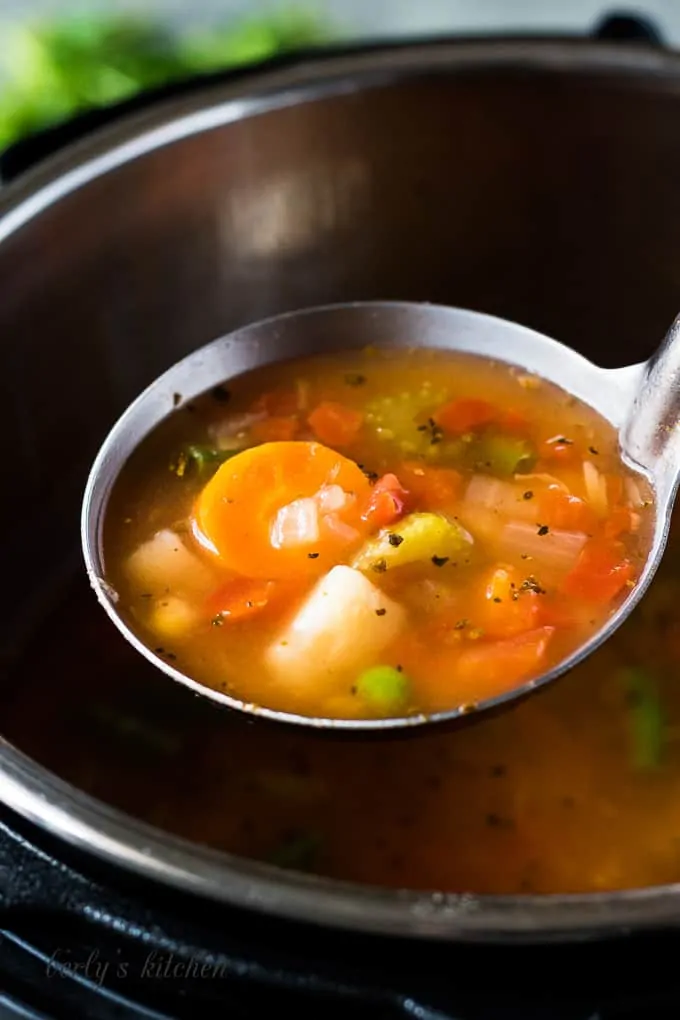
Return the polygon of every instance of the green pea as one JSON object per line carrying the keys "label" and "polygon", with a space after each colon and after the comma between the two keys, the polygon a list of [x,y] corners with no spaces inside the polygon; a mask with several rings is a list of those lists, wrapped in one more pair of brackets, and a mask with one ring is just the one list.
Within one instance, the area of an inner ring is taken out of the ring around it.
{"label": "green pea", "polygon": [[356,683],[357,694],[377,708],[384,710],[396,709],[406,704],[410,693],[410,682],[403,672],[391,666],[385,665],[373,667],[361,674]]}

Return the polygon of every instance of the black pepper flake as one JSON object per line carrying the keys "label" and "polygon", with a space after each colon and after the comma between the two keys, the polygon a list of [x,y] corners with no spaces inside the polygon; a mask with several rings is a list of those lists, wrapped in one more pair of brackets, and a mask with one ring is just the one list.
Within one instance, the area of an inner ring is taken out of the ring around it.
{"label": "black pepper flake", "polygon": [[388,534],[388,541],[390,545],[394,547],[398,547],[404,541],[403,537],[393,533]]}
{"label": "black pepper flake", "polygon": [[529,500],[533,498],[534,494],[532,490],[528,490],[524,492],[523,497],[525,500]]}
{"label": "black pepper flake", "polygon": [[350,694],[354,696],[356,696],[357,692],[357,688],[356,686],[352,686],[350,689]]}
{"label": "black pepper flake", "polygon": [[492,777],[498,778],[505,776],[507,771],[505,766],[501,764],[497,764],[492,767],[491,772]]}
{"label": "black pepper flake", "polygon": [[538,528],[537,534],[540,536],[544,536],[548,534],[549,532],[549,527],[546,525],[539,525]]}
{"label": "black pepper flake", "polygon": [[384,608],[380,608],[375,610],[376,615],[379,616],[383,616],[386,614],[387,610]]}
{"label": "black pepper flake", "polygon": [[364,475],[368,478],[369,482],[373,483],[377,481],[379,476],[377,473],[369,470],[362,464],[357,465]]}
{"label": "black pepper flake", "polygon": [[211,625],[215,627],[223,626],[223,618],[221,614],[216,615],[211,621]]}
{"label": "black pepper flake", "polygon": [[315,559],[319,557],[319,553],[317,552],[311,552],[307,554],[309,559]]}
{"label": "black pepper flake", "polygon": [[176,407],[181,403],[182,399],[182,395],[179,393],[175,392],[173,395],[173,407]]}
{"label": "black pepper flake", "polygon": [[356,387],[365,384],[367,380],[365,376],[357,373],[347,373],[344,378],[346,384],[350,386]]}
{"label": "black pepper flake", "polygon": [[467,619],[461,619],[454,624],[454,630],[463,630],[468,626],[469,622]]}
{"label": "black pepper flake", "polygon": [[403,672],[403,667],[401,664],[397,664],[395,667],[396,671],[400,673]]}
{"label": "black pepper flake", "polygon": [[499,597],[494,597],[493,600],[494,603],[501,603],[502,601],[503,600]]}
{"label": "black pepper flake", "polygon": [[142,593],[140,597],[143,599],[148,599],[152,598],[152,594],[150,593]]}
{"label": "black pepper flake", "polygon": [[595,448],[593,446],[589,446],[588,450],[591,454],[596,456],[599,455],[599,451]]}
{"label": "black pepper flake", "polygon": [[534,576],[528,576],[522,583],[520,587],[520,592],[533,592],[537,594],[546,594],[546,592],[540,585]]}
{"label": "black pepper flake", "polygon": [[438,567],[442,567],[449,561],[449,557],[440,557],[436,556],[432,556],[431,560],[434,565]]}
{"label": "black pepper flake", "polygon": [[372,571],[380,573],[387,571],[387,564],[385,559],[377,559],[372,565]]}
{"label": "black pepper flake", "polygon": [[225,403],[229,401],[231,396],[230,392],[224,385],[219,385],[212,390],[211,393],[212,397],[218,402]]}

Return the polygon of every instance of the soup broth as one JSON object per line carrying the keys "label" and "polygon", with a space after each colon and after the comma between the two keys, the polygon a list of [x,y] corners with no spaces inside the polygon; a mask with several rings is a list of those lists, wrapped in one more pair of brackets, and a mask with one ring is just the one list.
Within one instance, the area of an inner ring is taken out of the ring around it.
{"label": "soup broth", "polygon": [[304,715],[347,719],[435,712],[487,700],[547,671],[598,631],[636,582],[648,548],[653,509],[647,484],[621,464],[615,430],[592,410],[549,383],[503,364],[450,351],[360,351],[274,365],[245,375],[176,410],[139,449],[122,472],[107,511],[104,542],[107,580],[119,595],[118,609],[145,642],[195,680],[246,702]]}

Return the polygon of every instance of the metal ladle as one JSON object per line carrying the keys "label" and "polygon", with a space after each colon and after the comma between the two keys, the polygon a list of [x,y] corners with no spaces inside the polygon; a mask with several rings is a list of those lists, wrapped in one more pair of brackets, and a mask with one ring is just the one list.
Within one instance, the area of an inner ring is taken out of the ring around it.
{"label": "metal ladle", "polygon": [[421,714],[395,718],[339,720],[302,716],[255,706],[199,683],[154,652],[135,635],[118,613],[115,595],[107,583],[102,544],[102,530],[108,499],[119,473],[135,449],[162,420],[177,410],[177,394],[185,404],[221,383],[263,365],[314,354],[372,347],[439,348],[479,355],[510,364],[553,383],[596,410],[618,431],[623,460],[647,478],[655,495],[655,519],[649,555],[636,586],[599,631],[564,660],[539,677],[474,706],[479,711],[500,707],[563,675],[595,651],[622,624],[645,593],[657,569],[666,544],[679,473],[680,349],[680,316],[674,322],[661,346],[648,362],[617,369],[602,369],[563,344],[522,326],[481,313],[426,304],[383,302],[336,305],[288,313],[238,330],[189,355],[150,385],[127,409],[106,438],[91,469],[82,505],[81,532],[83,553],[90,582],[107,614],[133,647],[170,678],[225,706],[261,717],[309,727],[361,731],[397,729],[451,720],[470,712],[463,706],[429,715]]}

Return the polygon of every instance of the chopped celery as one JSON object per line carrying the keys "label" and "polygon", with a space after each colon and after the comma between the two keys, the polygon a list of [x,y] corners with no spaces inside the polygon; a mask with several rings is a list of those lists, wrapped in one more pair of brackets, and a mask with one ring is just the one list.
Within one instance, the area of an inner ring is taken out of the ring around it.
{"label": "chopped celery", "polygon": [[353,566],[358,569],[380,572],[390,567],[398,567],[421,561],[431,561],[439,566],[467,552],[472,546],[472,537],[455,521],[441,514],[421,512],[408,515],[393,526],[383,530],[374,538],[368,541],[354,560]]}
{"label": "chopped celery", "polygon": [[477,470],[487,472],[498,477],[509,477],[519,473],[526,473],[532,470],[536,462],[536,453],[531,443],[515,437],[491,434],[483,437],[468,446],[468,455],[471,461],[470,466]]}
{"label": "chopped celery", "polygon": [[403,708],[407,703],[410,692],[410,682],[400,669],[387,665],[373,667],[365,671],[357,680],[356,687],[357,694],[377,709],[388,711]]}
{"label": "chopped celery", "polygon": [[309,871],[313,870],[319,852],[321,848],[321,841],[319,835],[314,832],[299,832],[285,839],[280,844],[268,857],[269,862],[281,868],[286,868],[301,871]]}
{"label": "chopped celery", "polygon": [[406,392],[376,399],[367,405],[365,413],[365,421],[375,432],[378,438],[396,445],[404,455],[422,455],[439,444],[442,437],[434,422],[426,417],[432,410],[446,401],[447,395],[445,391],[434,390],[430,385],[424,384],[417,392]]}
{"label": "chopped celery", "polygon": [[637,769],[644,771],[656,768],[661,764],[664,739],[664,715],[654,680],[643,669],[631,668],[622,672],[621,677],[629,701],[633,762]]}

